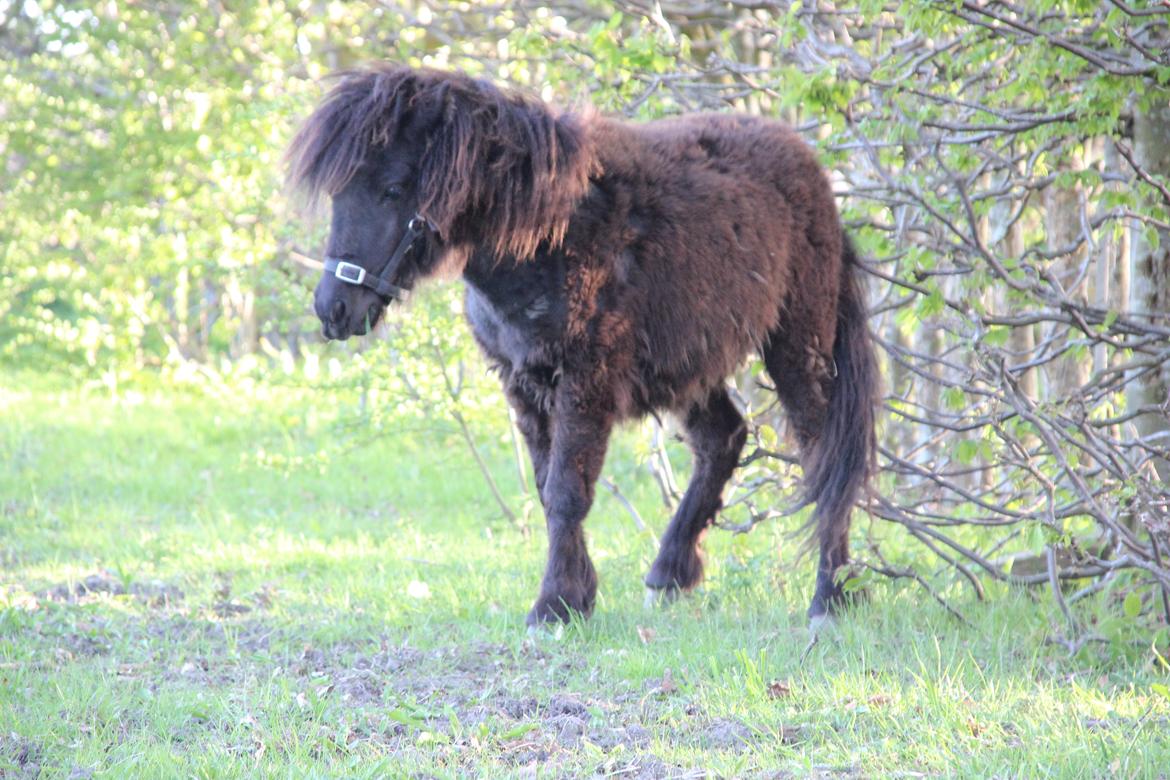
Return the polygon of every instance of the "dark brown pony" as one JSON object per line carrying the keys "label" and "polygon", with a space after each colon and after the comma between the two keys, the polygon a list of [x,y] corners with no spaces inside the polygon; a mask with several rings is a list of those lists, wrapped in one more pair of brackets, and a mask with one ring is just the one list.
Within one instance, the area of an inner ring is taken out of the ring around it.
{"label": "dark brown pony", "polygon": [[592,611],[597,582],[582,530],[614,423],[664,409],[678,414],[695,457],[694,475],[644,582],[664,597],[695,587],[702,577],[699,537],[721,507],[721,493],[745,445],[746,425],[724,386],[726,378],[753,352],[761,355],[794,429],[804,468],[804,502],[816,505],[812,520],[821,557],[809,617],[824,616],[842,601],[835,573],[847,562],[850,513],[873,463],[876,371],[852,249],[843,232],[828,181],[811,151],[793,131],[774,120],[704,113],[637,125],[590,114],[557,114],[541,102],[459,73],[380,66],[344,74],[297,134],[289,150],[290,183],[313,196],[332,196],[332,226],[324,275],[315,291],[315,307],[328,339],[366,333],[397,294],[436,272],[461,273],[466,283],[466,312],[477,340],[500,374],[530,451],[550,536],[547,566],[538,597],[527,618],[530,625]]}

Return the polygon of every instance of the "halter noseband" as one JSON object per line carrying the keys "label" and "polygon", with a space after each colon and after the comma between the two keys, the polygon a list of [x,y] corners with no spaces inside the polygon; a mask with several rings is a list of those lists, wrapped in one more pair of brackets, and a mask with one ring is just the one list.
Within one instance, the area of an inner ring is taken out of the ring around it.
{"label": "halter noseband", "polygon": [[425,233],[427,226],[426,218],[416,213],[407,223],[405,232],[396,250],[377,274],[371,274],[359,265],[332,257],[325,257],[324,270],[343,282],[358,286],[364,286],[374,291],[387,303],[405,290],[391,282],[396,275],[404,259],[415,247],[420,237]]}

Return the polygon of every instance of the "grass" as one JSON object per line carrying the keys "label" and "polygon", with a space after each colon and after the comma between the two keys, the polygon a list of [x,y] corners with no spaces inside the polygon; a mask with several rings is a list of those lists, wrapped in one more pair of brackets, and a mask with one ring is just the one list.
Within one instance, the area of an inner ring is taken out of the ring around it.
{"label": "grass", "polygon": [[[958,602],[970,625],[959,623],[919,590],[884,582],[803,658],[812,561],[793,562],[784,528],[769,525],[743,537],[713,531],[707,541],[709,576],[701,591],[670,608],[644,610],[640,580],[656,550],[652,531],[639,532],[619,502],[601,490],[587,526],[602,585],[594,618],[530,640],[522,624],[544,563],[543,531],[525,536],[501,517],[469,453],[449,427],[405,421],[364,442],[338,431],[345,396],[256,385],[220,394],[159,385],[121,394],[8,372],[0,377],[0,777],[505,776],[761,776],[1166,777],[1170,766],[1170,700],[1160,693],[1166,678],[1146,654],[1091,647],[1074,657],[1048,640],[1057,629],[1028,593],[1000,589],[987,603]],[[634,464],[629,433],[614,448],[606,468],[657,531],[666,521],[650,481]],[[502,488],[519,507],[521,491],[507,440],[483,430],[483,449]]]}

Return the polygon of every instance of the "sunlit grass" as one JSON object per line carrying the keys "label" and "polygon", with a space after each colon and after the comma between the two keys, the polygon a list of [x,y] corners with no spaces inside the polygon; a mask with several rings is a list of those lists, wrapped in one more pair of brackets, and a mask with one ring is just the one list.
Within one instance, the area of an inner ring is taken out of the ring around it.
{"label": "sunlit grass", "polygon": [[[336,399],[290,389],[227,399],[195,391],[151,386],[113,400],[106,391],[45,385],[31,390],[11,376],[0,395],[0,755],[0,775],[182,776],[588,775],[596,772],[665,777],[702,769],[717,774],[1141,777],[1167,776],[1170,702],[1153,687],[1166,679],[1147,654],[1090,646],[1074,657],[1048,640],[1058,629],[1027,593],[1000,590],[984,605],[952,593],[969,626],[905,583],[882,583],[806,655],[811,560],[794,561],[793,545],[780,525],[763,526],[747,537],[712,531],[707,541],[709,579],[695,595],[667,609],[643,610],[641,581],[666,518],[650,479],[634,465],[630,437],[618,439],[607,468],[652,528],[641,532],[618,502],[601,491],[587,528],[602,584],[594,618],[531,642],[522,623],[544,564],[544,539],[538,514],[527,537],[502,517],[463,443],[446,427],[411,426],[352,448],[331,422]],[[508,443],[483,421],[482,446],[498,483],[518,511],[524,499]]]}

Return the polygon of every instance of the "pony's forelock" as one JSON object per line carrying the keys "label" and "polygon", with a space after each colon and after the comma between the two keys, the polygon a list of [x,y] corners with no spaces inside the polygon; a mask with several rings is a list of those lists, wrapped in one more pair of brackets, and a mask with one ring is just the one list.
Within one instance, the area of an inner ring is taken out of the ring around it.
{"label": "pony's forelock", "polygon": [[416,119],[425,124],[424,150],[419,161],[420,210],[450,244],[481,245],[501,257],[530,258],[543,241],[556,246],[563,239],[570,215],[585,192],[598,163],[587,134],[586,119],[570,115],[555,116],[542,102],[457,73],[384,65],[344,73],[294,137],[287,154],[288,185],[314,203],[343,189],[375,147],[393,144],[403,128]]}
{"label": "pony's forelock", "polygon": [[409,69],[372,68],[339,73],[332,77],[336,83],[318,107],[303,124],[292,141],[286,154],[287,187],[306,196],[311,205],[340,191],[352,178],[375,145],[392,143],[397,130],[395,103],[403,98],[402,92],[410,73]]}

